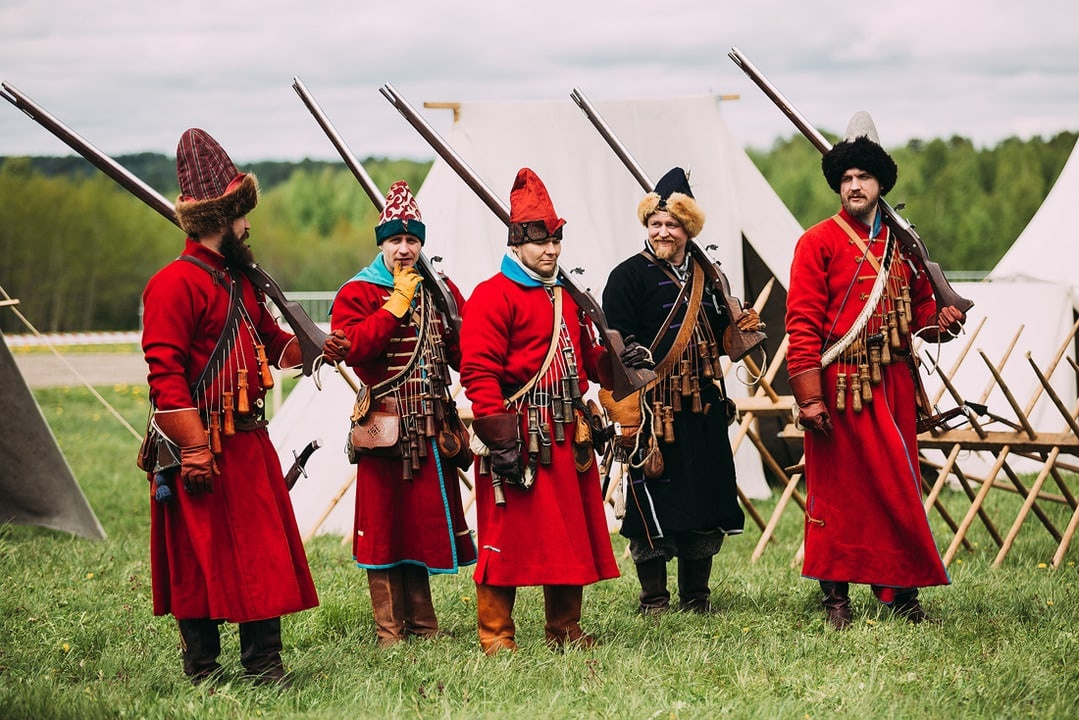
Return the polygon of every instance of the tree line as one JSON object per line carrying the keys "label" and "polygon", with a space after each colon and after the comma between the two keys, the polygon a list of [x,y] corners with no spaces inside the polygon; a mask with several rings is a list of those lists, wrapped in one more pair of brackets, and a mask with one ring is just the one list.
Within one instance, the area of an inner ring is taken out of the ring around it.
{"label": "tree line", "polygon": [[[138,329],[140,293],[149,277],[182,251],[182,234],[80,157],[0,157],[0,287],[20,302],[20,310],[43,332]],[[994,266],[1032,217],[1057,178],[1077,139],[1076,132],[1062,132],[1051,138],[1008,139],[991,148],[978,148],[965,138],[918,140],[890,150],[899,167],[899,179],[887,198],[893,206],[906,203],[902,214],[916,224],[935,261],[948,271],[987,271]],[[306,161],[246,163],[244,169],[258,175],[262,190],[259,208],[252,218],[252,243],[257,257],[286,291],[334,290],[376,254],[373,233],[378,213],[350,172],[338,162]],[[749,156],[804,228],[836,212],[839,201],[821,177],[819,152],[800,135],[778,140],[769,150],[749,150]],[[117,156],[118,162],[171,200],[177,196],[174,159],[158,153]],[[363,164],[379,187],[386,188],[396,179],[405,179],[416,192],[430,168],[430,161],[369,158]],[[12,313],[0,313],[0,331],[25,331]]]}

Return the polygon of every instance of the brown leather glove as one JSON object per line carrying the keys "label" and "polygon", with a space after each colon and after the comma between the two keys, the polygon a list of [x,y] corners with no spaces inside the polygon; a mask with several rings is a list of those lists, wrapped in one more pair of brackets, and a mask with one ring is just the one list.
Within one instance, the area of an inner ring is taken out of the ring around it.
{"label": "brown leather glove", "polygon": [[797,420],[803,429],[811,431],[825,437],[829,436],[833,428],[824,398],[822,387],[822,372],[819,368],[804,372],[790,378],[790,385],[799,409]]}
{"label": "brown leather glove", "polygon": [[325,340],[323,346],[323,355],[329,362],[336,363],[345,361],[352,344],[343,331],[339,329],[333,331]]}
{"label": "brown leather glove", "polygon": [[756,309],[751,306],[746,306],[742,315],[738,318],[737,325],[738,329],[742,331],[755,331],[759,329],[761,324],[759,315]]}
{"label": "brown leather glove", "polygon": [[195,407],[176,411],[157,411],[154,415],[154,423],[167,438],[180,448],[181,460],[180,474],[185,488],[189,494],[195,495],[213,490],[213,477],[219,473],[213,454],[209,448],[208,439],[201,417]]}
{"label": "brown leather glove", "polygon": [[518,416],[514,413],[502,413],[493,415],[473,418],[472,430],[489,450],[492,471],[510,482],[520,482],[523,472],[520,449],[517,441],[518,429]]}

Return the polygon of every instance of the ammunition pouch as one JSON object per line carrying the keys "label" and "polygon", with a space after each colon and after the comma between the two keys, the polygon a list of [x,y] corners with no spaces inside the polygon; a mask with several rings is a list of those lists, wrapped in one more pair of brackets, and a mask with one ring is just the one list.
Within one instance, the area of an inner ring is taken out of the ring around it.
{"label": "ammunition pouch", "polygon": [[401,421],[397,411],[396,402],[393,398],[384,398],[381,402],[379,410],[369,410],[369,399],[359,395],[365,395],[367,388],[363,387],[358,394],[357,405],[358,412],[354,411],[350,430],[346,440],[345,451],[350,463],[356,464],[362,455],[401,458],[400,431]]}

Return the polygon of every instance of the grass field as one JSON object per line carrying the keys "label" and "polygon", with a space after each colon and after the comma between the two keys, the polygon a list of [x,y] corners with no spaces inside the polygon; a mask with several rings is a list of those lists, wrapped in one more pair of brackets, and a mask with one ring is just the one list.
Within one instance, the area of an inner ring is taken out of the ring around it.
{"label": "grass field", "polygon": [[[225,626],[222,658],[228,674],[215,688],[193,687],[181,675],[178,638],[172,619],[152,617],[149,587],[147,485],[133,462],[138,443],[83,389],[38,390],[37,398],[109,539],[96,543],[33,527],[0,526],[0,718],[662,718],[1079,718],[1079,548],[1074,546],[1059,571],[1046,568],[1057,543],[1031,517],[1001,569],[990,568],[996,548],[979,524],[973,527],[974,552],[962,551],[950,569],[954,585],[923,592],[924,604],[938,622],[913,627],[881,610],[864,586],[852,588],[857,624],[844,634],[826,629],[815,586],[790,565],[800,543],[801,526],[796,512],[787,512],[774,542],[757,564],[749,560],[759,535],[755,526],[728,542],[716,562],[712,585],[716,613],[705,616],[669,614],[653,620],[635,616],[637,585],[621,539],[612,537],[623,576],[585,589],[585,626],[603,641],[594,651],[553,653],[543,645],[542,596],[538,588],[521,589],[516,609],[520,652],[488,659],[479,652],[475,632],[475,595],[470,573],[432,579],[436,608],[447,637],[376,650],[365,579],[337,537],[317,537],[307,548],[322,606],[284,619],[285,660],[296,681],[290,690],[253,687],[240,680],[236,626]],[[145,387],[98,388],[136,428],[146,421]],[[1015,495],[992,491],[989,512],[1006,528],[1020,503]],[[946,494],[945,501],[959,517],[970,506],[965,497]],[[1067,507],[1046,506],[1059,528],[1066,525]],[[933,515],[939,544],[945,545],[951,536]],[[767,517],[773,503],[757,505]]]}

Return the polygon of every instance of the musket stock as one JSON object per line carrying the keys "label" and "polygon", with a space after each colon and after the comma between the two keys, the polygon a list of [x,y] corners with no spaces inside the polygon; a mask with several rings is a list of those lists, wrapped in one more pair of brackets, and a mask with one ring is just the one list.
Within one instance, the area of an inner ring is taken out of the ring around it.
{"label": "musket stock", "polygon": [[[589,292],[581,288],[559,267],[558,276],[561,283],[577,304],[587,315],[597,329],[600,341],[608,349],[613,375],[612,395],[619,400],[644,387],[657,378],[653,370],[629,368],[621,361],[621,354],[624,349],[624,340],[618,331],[609,327],[601,306]],[[509,226],[510,210],[486,184],[410,104],[389,84],[384,84],[379,91],[402,115],[502,222]]]}
{"label": "musket stock", "polygon": [[[732,294],[728,280],[717,262],[710,257],[694,238],[687,243],[688,250],[704,271],[710,282],[719,294],[727,310],[733,330],[725,341],[725,349],[733,361],[740,360],[767,340],[767,335],[759,330],[738,330],[737,321],[745,312],[741,302]],[[654,191],[655,185],[605,120],[580,89],[574,88],[570,97],[585,114],[600,134],[638,182],[646,193]]]}
{"label": "musket stock", "polygon": [[[372,202],[381,214],[386,205],[384,196],[361,163],[351,151],[346,143],[310,92],[298,77],[294,77],[293,88],[316,120]],[[449,331],[455,336],[459,333],[461,321],[460,312],[455,299],[440,275],[434,268],[422,250],[416,264],[417,269],[433,290],[433,297],[440,310],[446,316]]]}
{"label": "musket stock", "polygon": [[[135,175],[65,125],[25,95],[5,82],[2,86],[2,96],[141,201],[178,227],[174,206],[159,193]],[[289,300],[269,274],[255,263],[241,269],[257,287],[272,299],[297,337],[302,349],[304,375],[311,375],[322,352],[322,346],[328,335],[317,326],[298,303]]]}
{"label": "musket stock", "polygon": [[[950,284],[938,263],[931,260],[927,248],[911,223],[897,213],[884,199],[880,197],[879,204],[884,220],[905,252],[921,266],[932,286],[938,308],[954,306],[965,314],[974,306],[972,301],[959,295]],[[732,48],[728,55],[792,122],[797,128],[822,154],[826,154],[832,147],[831,143],[783,96],[737,48]]]}

